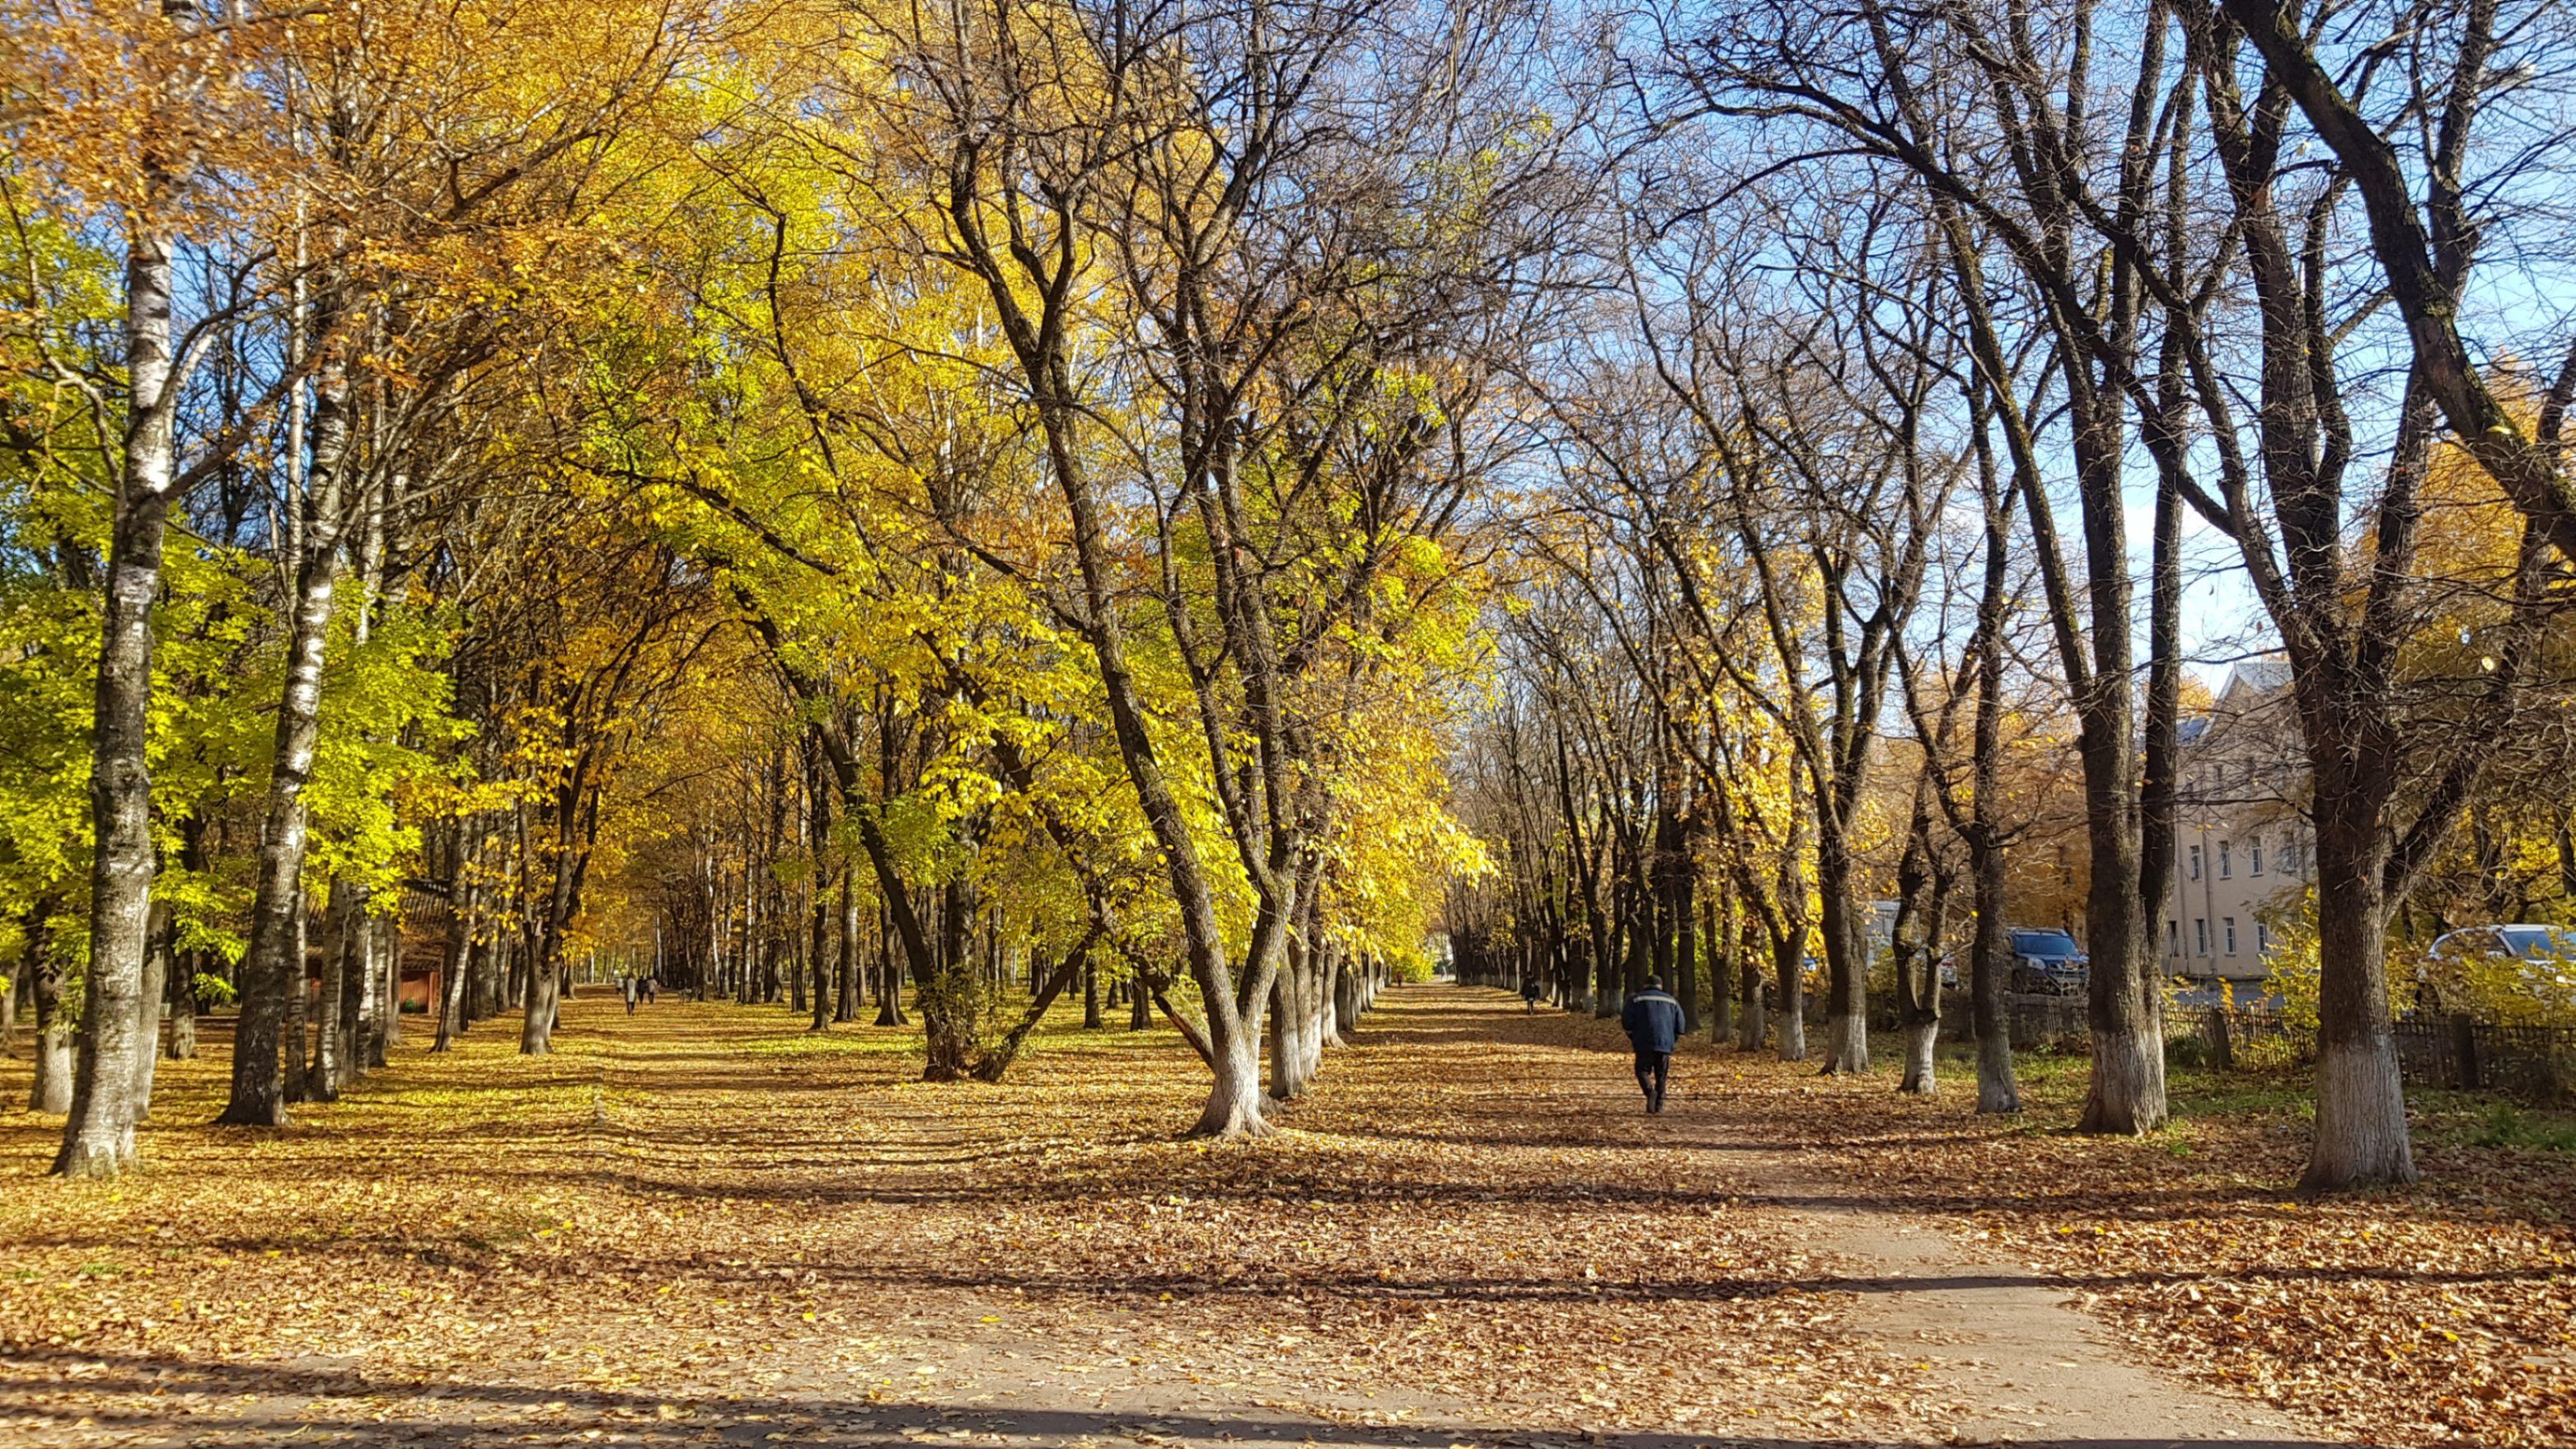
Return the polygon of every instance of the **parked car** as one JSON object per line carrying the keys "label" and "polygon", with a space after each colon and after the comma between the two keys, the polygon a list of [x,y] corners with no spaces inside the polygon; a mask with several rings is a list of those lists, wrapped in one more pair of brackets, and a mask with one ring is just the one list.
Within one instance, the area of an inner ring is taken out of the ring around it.
{"label": "parked car", "polygon": [[2500,959],[2508,956],[2524,960],[2563,959],[2576,958],[2576,928],[2528,924],[2504,924],[2462,928],[2442,934],[2433,944],[2428,954],[2437,961],[2463,961],[2479,957]]}
{"label": "parked car", "polygon": [[2466,975],[2472,965],[2504,967],[2502,976],[2486,971],[2488,993],[2492,998],[2499,986],[2531,1003],[2548,1017],[2576,1014],[2576,928],[2520,923],[2468,927],[2448,932],[2436,939],[2416,973],[2416,1009],[2440,1014],[2472,1007]]}
{"label": "parked car", "polygon": [[2063,995],[2083,992],[2089,984],[2089,959],[2069,933],[2057,930],[2015,930],[2008,932],[2012,963],[2008,980],[2011,991],[2032,994]]}

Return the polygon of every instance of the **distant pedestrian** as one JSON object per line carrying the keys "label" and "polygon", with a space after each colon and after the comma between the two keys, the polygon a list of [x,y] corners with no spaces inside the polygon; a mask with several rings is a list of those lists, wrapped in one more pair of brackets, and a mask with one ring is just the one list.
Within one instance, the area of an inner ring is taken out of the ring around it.
{"label": "distant pedestrian", "polygon": [[630,975],[622,979],[621,986],[627,1014],[631,1015],[635,1012],[642,994],[642,986],[639,978]]}
{"label": "distant pedestrian", "polygon": [[1521,987],[1521,995],[1529,1012],[1534,1013],[1543,993],[1541,984],[1535,975],[1525,975]]}
{"label": "distant pedestrian", "polygon": [[1664,991],[1659,978],[1649,976],[1643,990],[1630,997],[1622,1014],[1622,1022],[1635,1054],[1635,1073],[1650,1114],[1660,1113],[1664,1105],[1670,1056],[1682,1032],[1684,1019],[1680,1002]]}

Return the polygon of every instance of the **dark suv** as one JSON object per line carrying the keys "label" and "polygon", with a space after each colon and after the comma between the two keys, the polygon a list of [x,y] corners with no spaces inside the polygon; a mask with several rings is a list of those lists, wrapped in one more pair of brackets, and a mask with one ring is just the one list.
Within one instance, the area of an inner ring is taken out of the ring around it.
{"label": "dark suv", "polygon": [[2086,990],[2089,978],[2088,959],[2071,935],[2062,930],[2010,930],[2009,947],[2013,957],[2008,989],[2021,993],[2055,995],[2077,994]]}

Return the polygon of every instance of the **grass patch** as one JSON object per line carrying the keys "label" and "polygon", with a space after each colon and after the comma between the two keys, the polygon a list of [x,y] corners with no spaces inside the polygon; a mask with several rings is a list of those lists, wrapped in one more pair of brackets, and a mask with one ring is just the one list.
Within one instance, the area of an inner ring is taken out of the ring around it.
{"label": "grass patch", "polygon": [[2472,1140],[2481,1146],[2526,1148],[2561,1153],[2576,1153],[2576,1121],[2565,1114],[2528,1112],[2507,1102],[2492,1106]]}
{"label": "grass patch", "polygon": [[828,1031],[814,1032],[802,1029],[776,1035],[753,1037],[743,1041],[740,1050],[744,1055],[762,1057],[799,1057],[845,1055],[921,1055],[922,1047],[916,1030],[893,1028],[881,1030],[855,1029],[845,1024]]}
{"label": "grass patch", "polygon": [[2235,1072],[2202,1069],[2171,1071],[2168,1078],[2169,1101],[2173,1115],[2179,1118],[2212,1119],[2259,1116],[2280,1116],[2299,1121],[2313,1120],[2314,1106],[2310,1083],[2305,1074]]}
{"label": "grass patch", "polygon": [[2499,1148],[2576,1155],[2576,1113],[2531,1107],[2455,1091],[2432,1091],[2409,1095],[2421,1139],[2447,1147]]}

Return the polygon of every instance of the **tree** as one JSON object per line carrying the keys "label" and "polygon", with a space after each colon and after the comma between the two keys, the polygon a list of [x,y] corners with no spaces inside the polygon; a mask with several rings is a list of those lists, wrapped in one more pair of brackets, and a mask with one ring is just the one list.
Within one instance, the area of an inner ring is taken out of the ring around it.
{"label": "tree", "polygon": [[[1461,110],[1455,126],[1423,126],[1428,106],[1482,107],[1487,78],[1454,67],[1472,48],[1426,47],[1378,6],[1292,6],[1251,16],[1176,6],[1140,24],[1123,10],[1003,4],[880,17],[881,40],[906,84],[881,97],[898,171],[936,180],[922,245],[979,286],[1040,436],[1077,577],[983,543],[978,557],[1033,587],[1093,657],[1114,741],[1168,874],[1216,1079],[1196,1131],[1227,1136],[1261,1133],[1260,1021],[1320,870],[1325,803],[1314,792],[1316,724],[1303,699],[1334,644],[1395,565],[1440,542],[1478,478],[1470,425],[1489,373],[1472,351],[1481,336],[1507,329],[1526,237],[1513,231],[1520,189],[1547,171],[1511,109]],[[1179,736],[1158,718],[1157,685],[1176,676],[1196,724]],[[1222,910],[1237,871],[1253,905],[1248,935],[1232,940]],[[1356,63],[1372,46],[1392,64],[1373,86]],[[1222,858],[1212,859],[1199,822],[1213,808]],[[1438,137],[1434,156],[1407,155],[1405,136]],[[1112,347],[1097,368],[1082,343]]]}
{"label": "tree", "polygon": [[116,421],[94,714],[87,970],[77,1083],[57,1174],[114,1176],[133,1162],[134,1092],[148,1057],[160,1003],[142,1000],[155,866],[148,753],[155,638],[151,615],[159,588],[171,507],[247,439],[238,425],[200,439],[184,458],[180,411],[210,328],[226,317],[181,318],[174,257],[187,238],[235,239],[227,206],[252,202],[274,158],[275,115],[247,84],[248,68],[281,38],[283,19],[262,14],[230,28],[223,44],[205,43],[209,19],[183,7],[152,4],[51,9],[9,18],[2,86],[12,95],[11,151],[78,211],[108,219],[123,246],[121,321],[108,372],[39,344],[40,365],[63,385],[82,390],[99,419]]}

